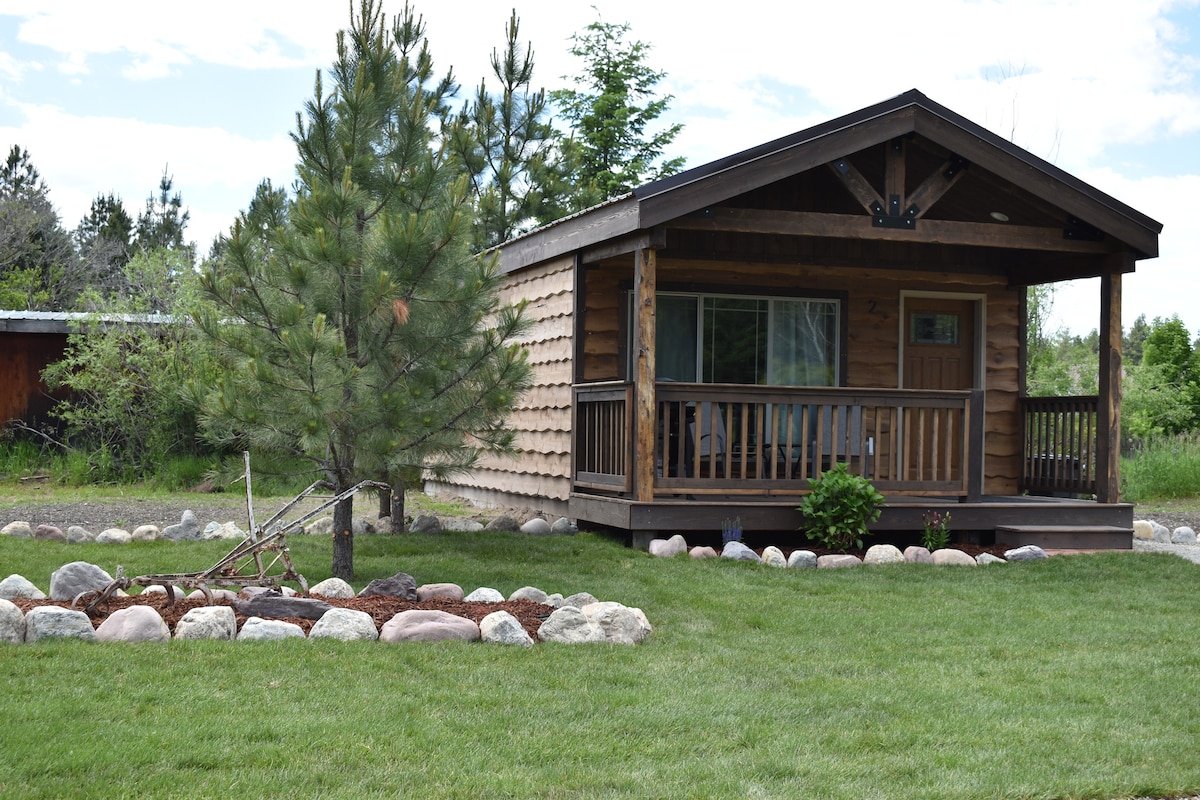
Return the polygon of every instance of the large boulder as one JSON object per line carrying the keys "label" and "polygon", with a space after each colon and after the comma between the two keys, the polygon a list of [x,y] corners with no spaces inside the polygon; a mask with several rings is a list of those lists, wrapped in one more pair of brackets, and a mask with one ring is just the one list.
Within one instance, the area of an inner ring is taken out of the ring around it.
{"label": "large boulder", "polygon": [[1009,563],[1003,559],[988,552],[984,552],[975,557],[978,565],[982,566],[986,566],[994,564],[1004,564]]}
{"label": "large boulder", "polygon": [[380,630],[379,642],[392,643],[411,641],[442,641],[447,640],[478,641],[481,637],[480,628],[474,621],[439,610],[423,610],[415,609],[398,613],[385,623]]}
{"label": "large boulder", "polygon": [[688,546],[684,537],[680,534],[676,534],[667,539],[653,539],[649,542],[648,551],[651,556],[666,558],[671,558],[687,552]]}
{"label": "large boulder", "polygon": [[67,541],[67,536],[61,529],[55,526],[47,524],[39,524],[34,532],[34,538],[40,540],[59,541],[63,542]]}
{"label": "large boulder", "polygon": [[718,554],[714,548],[710,546],[696,546],[689,549],[689,557],[695,560],[701,560],[713,558],[717,558]]}
{"label": "large boulder", "polygon": [[484,526],[484,529],[490,531],[518,531],[520,527],[520,523],[516,518],[509,514],[501,514],[493,519]]}
{"label": "large boulder", "polygon": [[787,564],[786,558],[778,547],[773,545],[765,547],[761,558],[763,564],[776,567],[786,568]]}
{"label": "large boulder", "polygon": [[1197,544],[1197,535],[1193,528],[1189,526],[1179,526],[1171,534],[1171,542],[1174,544],[1183,544],[1192,545]]}
{"label": "large boulder", "polygon": [[932,552],[932,558],[933,564],[940,566],[978,566],[974,558],[961,550],[949,548],[944,548]]}
{"label": "large boulder", "polygon": [[334,599],[349,599],[355,596],[354,590],[350,584],[340,578],[332,577],[318,583],[310,588],[309,594]]}
{"label": "large boulder", "polygon": [[18,607],[7,599],[0,599],[0,643],[21,643],[25,641],[26,625],[24,615]]}
{"label": "large boulder", "polygon": [[788,557],[787,566],[790,568],[815,568],[817,565],[817,557],[815,553],[809,550],[804,550],[794,550]]}
{"label": "large boulder", "polygon": [[914,545],[906,548],[903,552],[906,563],[932,564],[933,560],[931,551],[927,547]]}
{"label": "large boulder", "polygon": [[1171,533],[1169,529],[1157,522],[1152,520],[1138,520],[1133,522],[1133,535],[1135,539],[1146,541],[1151,541],[1161,543],[1170,543],[1170,539]]}
{"label": "large boulder", "polygon": [[332,608],[331,604],[312,598],[288,597],[273,593],[262,593],[245,600],[234,601],[234,606],[239,613],[247,617],[274,618],[296,618],[318,620]]}
{"label": "large boulder", "polygon": [[13,521],[0,528],[0,535],[10,536],[16,538],[34,538],[34,530],[30,523],[26,521]]}
{"label": "large boulder", "polygon": [[450,532],[478,532],[484,529],[484,524],[475,519],[456,517],[446,518],[441,520],[442,530]]}
{"label": "large boulder", "polygon": [[721,557],[735,560],[761,563],[759,556],[750,548],[741,542],[736,540],[732,540],[724,544],[721,554]]}
{"label": "large boulder", "polygon": [[850,568],[858,567],[863,564],[862,560],[851,554],[826,554],[818,557],[816,567],[822,569],[827,569]]}
{"label": "large boulder", "polygon": [[15,598],[34,599],[45,599],[45,593],[21,575],[12,574],[0,582],[0,599],[10,600]]}
{"label": "large boulder", "polygon": [[548,604],[549,600],[549,595],[539,588],[530,586],[524,586],[511,593],[508,600],[527,600],[538,603],[544,604]]}
{"label": "large boulder", "polygon": [[171,637],[170,630],[161,616],[154,608],[144,605],[134,605],[115,611],[98,626],[95,633],[97,641],[158,642],[168,642]]}
{"label": "large boulder", "polygon": [[539,517],[534,517],[526,522],[520,527],[520,531],[525,534],[539,536],[550,535],[552,532],[552,527],[550,523]]}
{"label": "large boulder", "polygon": [[505,598],[498,590],[490,587],[478,587],[463,599],[467,602],[479,602],[494,603],[503,602]]}
{"label": "large boulder", "polygon": [[309,639],[331,638],[346,641],[373,641],[378,639],[378,631],[370,614],[359,610],[343,608],[333,608],[322,616],[312,627],[309,633]]}
{"label": "large boulder", "polygon": [[180,523],[168,526],[161,531],[162,538],[173,541],[198,540],[202,534],[202,528],[193,511],[189,509],[183,512]]}
{"label": "large boulder", "polygon": [[598,625],[604,633],[605,641],[616,644],[638,644],[651,634],[652,629],[645,615],[640,609],[627,607],[617,602],[600,602],[586,605],[581,609],[587,618]]}
{"label": "large boulder", "polygon": [[257,617],[250,617],[243,625],[241,630],[236,637],[238,641],[270,641],[291,638],[306,638],[303,629],[298,625],[280,620],[268,620]]}
{"label": "large boulder", "polygon": [[437,533],[442,531],[443,527],[439,517],[432,515],[417,515],[410,524],[409,531],[416,533]]}
{"label": "large boulder", "polygon": [[237,634],[236,617],[233,607],[224,605],[194,608],[185,613],[176,626],[174,634],[176,639],[185,640],[213,639],[218,640],[233,640]]}
{"label": "large boulder", "polygon": [[102,531],[95,537],[95,542],[99,544],[129,544],[132,540],[132,536],[129,531],[119,528],[110,528]]}
{"label": "large boulder", "polygon": [[77,544],[90,543],[94,541],[95,537],[93,534],[80,526],[74,525],[68,527],[66,534],[68,542]]}
{"label": "large boulder", "polygon": [[455,601],[462,601],[464,598],[464,591],[459,585],[452,583],[435,583],[423,585],[417,588],[417,597],[419,602],[435,599],[447,599]]}
{"label": "large boulder", "polygon": [[1048,558],[1048,555],[1042,548],[1035,545],[1026,545],[1018,548],[1007,550],[1004,554],[1004,558],[1008,561],[1028,561],[1039,560]]}
{"label": "large boulder", "polygon": [[528,647],[534,644],[533,640],[517,619],[510,613],[506,611],[498,611],[485,616],[479,624],[482,642],[488,643],[524,646]]}
{"label": "large boulder", "polygon": [[875,544],[868,549],[863,559],[864,564],[879,565],[905,563],[905,558],[903,553],[896,547],[890,544]]}
{"label": "large boulder", "polygon": [[577,524],[565,517],[560,517],[551,525],[551,531],[556,534],[571,535],[578,532]]}
{"label": "large boulder", "polygon": [[33,642],[44,639],[73,638],[91,641],[96,639],[96,633],[91,621],[83,611],[73,610],[57,606],[40,606],[32,609],[25,615],[25,642]]}
{"label": "large boulder", "polygon": [[538,630],[538,637],[540,641],[572,644],[577,643],[593,643],[606,641],[605,633],[599,624],[588,617],[583,610],[572,606],[556,609],[541,625]]}
{"label": "large boulder", "polygon": [[72,600],[81,593],[103,589],[113,581],[112,577],[100,567],[83,561],[69,562],[52,573],[50,583],[50,599],[59,602]]}
{"label": "large boulder", "polygon": [[202,540],[225,540],[240,541],[246,538],[246,533],[239,528],[234,522],[230,521],[223,523],[219,523],[213,521],[204,527],[201,537]]}
{"label": "large boulder", "polygon": [[410,575],[400,572],[386,579],[374,579],[358,593],[358,597],[381,596],[391,596],[412,601],[417,600],[415,579]]}
{"label": "large boulder", "polygon": [[146,524],[135,527],[131,534],[132,540],[136,542],[149,542],[156,541],[161,537],[161,532],[158,526],[151,524]]}

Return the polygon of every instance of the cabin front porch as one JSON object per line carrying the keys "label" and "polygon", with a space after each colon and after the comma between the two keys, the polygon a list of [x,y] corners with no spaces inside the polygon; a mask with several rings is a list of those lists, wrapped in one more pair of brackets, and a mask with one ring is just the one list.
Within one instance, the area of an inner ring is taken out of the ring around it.
{"label": "cabin front porch", "polygon": [[1016,494],[987,494],[984,391],[784,387],[658,382],[654,385],[652,403],[639,416],[636,386],[628,381],[581,384],[574,387],[574,443],[570,505],[571,517],[632,532],[634,544],[644,544],[661,532],[718,532],[725,520],[738,519],[746,532],[796,532],[803,523],[798,508],[810,480],[839,462],[870,479],[888,502],[873,531],[920,531],[927,510],[952,510],[954,533],[974,541],[1070,548],[1131,548],[1133,507],[1110,498],[1110,455],[1103,447],[1098,397],[1020,399],[1022,453]]}

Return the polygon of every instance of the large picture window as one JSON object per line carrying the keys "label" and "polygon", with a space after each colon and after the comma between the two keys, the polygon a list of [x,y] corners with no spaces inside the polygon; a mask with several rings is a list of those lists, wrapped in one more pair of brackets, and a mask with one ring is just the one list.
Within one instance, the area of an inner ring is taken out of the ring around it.
{"label": "large picture window", "polygon": [[790,386],[832,386],[838,383],[840,304],[836,299],[814,298],[779,298],[731,295],[663,292],[657,296],[656,372],[659,379],[687,382],[750,384]]}

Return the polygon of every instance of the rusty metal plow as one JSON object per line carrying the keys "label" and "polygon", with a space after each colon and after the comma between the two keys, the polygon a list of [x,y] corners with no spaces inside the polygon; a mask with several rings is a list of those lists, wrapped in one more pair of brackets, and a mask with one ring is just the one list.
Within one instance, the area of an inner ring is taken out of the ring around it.
{"label": "rusty metal plow", "polygon": [[124,575],[123,567],[118,566],[116,577],[104,588],[81,593],[73,599],[71,608],[77,608],[81,602],[89,613],[120,591],[135,585],[146,587],[158,584],[165,589],[168,604],[174,603],[174,586],[186,590],[201,590],[210,606],[213,602],[211,587],[274,587],[285,581],[298,583],[303,594],[307,594],[308,586],[304,577],[294,569],[285,538],[287,534],[319,516],[333,506],[365,489],[390,490],[387,484],[370,481],[364,481],[334,496],[314,498],[325,502],[291,521],[283,519],[300,503],[312,497],[315,490],[331,487],[325,480],[315,482],[289,502],[260,527],[255,523],[253,507],[249,456],[246,452],[244,480],[246,484],[249,531],[241,543],[206,571],[188,573],[144,575],[130,578]]}

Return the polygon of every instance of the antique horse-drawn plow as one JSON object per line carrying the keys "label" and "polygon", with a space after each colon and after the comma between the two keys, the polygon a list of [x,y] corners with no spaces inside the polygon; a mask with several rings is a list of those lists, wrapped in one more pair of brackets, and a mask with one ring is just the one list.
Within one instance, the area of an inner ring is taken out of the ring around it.
{"label": "antique horse-drawn plow", "polygon": [[[308,590],[307,580],[294,568],[286,542],[286,534],[299,528],[337,504],[365,489],[391,490],[386,484],[369,481],[362,482],[334,496],[312,496],[319,488],[332,488],[325,480],[315,482],[289,502],[261,526],[256,524],[254,515],[249,454],[244,452],[247,513],[249,531],[242,542],[214,565],[203,571],[173,574],[155,574],[127,577],[119,565],[116,576],[105,588],[81,593],[73,599],[72,609],[82,604],[90,612],[120,591],[135,585],[146,587],[158,585],[165,589],[169,604],[174,602],[174,586],[186,590],[200,589],[210,606],[213,602],[212,587],[277,587],[284,581],[297,583],[304,595]],[[319,499],[324,502],[291,521],[283,519],[306,499]]]}

